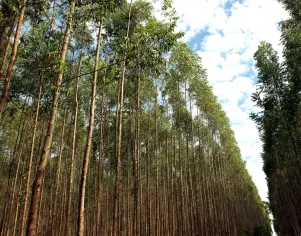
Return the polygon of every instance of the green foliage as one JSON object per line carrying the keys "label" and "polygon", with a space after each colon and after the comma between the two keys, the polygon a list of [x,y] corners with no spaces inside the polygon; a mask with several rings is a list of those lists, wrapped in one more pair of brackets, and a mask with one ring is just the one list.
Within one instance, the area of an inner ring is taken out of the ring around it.
{"label": "green foliage", "polygon": [[269,43],[265,42],[261,42],[254,56],[258,73],[257,89],[252,98],[260,111],[251,114],[251,118],[257,123],[263,143],[263,152],[262,156],[264,163],[264,170],[267,176],[269,191],[270,207],[275,219],[274,225],[277,232],[281,235],[298,235],[301,223],[301,219],[298,213],[301,209],[298,199],[301,197],[299,193],[299,186],[301,175],[300,155],[301,147],[301,129],[300,117],[301,113],[300,98],[301,87],[300,72],[301,35],[300,20],[300,3],[297,1],[289,1],[283,0],[284,6],[291,13],[291,18],[280,23],[282,35],[281,42],[284,47],[283,55],[284,59],[283,63],[279,63],[278,55]]}
{"label": "green foliage", "polygon": [[271,235],[270,232],[267,231],[262,227],[258,225],[256,225],[252,230],[248,231],[247,231],[245,235],[248,236],[267,236]]}
{"label": "green foliage", "polygon": [[[39,230],[49,232],[49,211],[57,217],[65,212],[71,154],[74,140],[75,146],[75,175],[72,195],[72,209],[77,209],[79,180],[82,167],[82,155],[85,150],[87,127],[89,122],[92,79],[94,69],[95,35],[101,23],[103,27],[98,73],[91,160],[88,171],[86,194],[86,214],[92,216],[85,222],[95,235],[96,203],[102,206],[102,226],[100,235],[109,235],[111,230],[113,199],[116,165],[116,110],[120,104],[120,83],[124,77],[124,93],[121,149],[120,210],[120,230],[132,226],[132,212],[135,185],[134,170],[135,142],[139,149],[139,173],[141,180],[141,226],[149,219],[153,228],[157,219],[147,215],[147,201],[146,186],[149,185],[149,203],[152,208],[159,200],[162,208],[159,213],[165,228],[174,227],[174,232],[182,230],[185,235],[243,235],[249,228],[251,235],[269,235],[270,229],[266,208],[261,201],[256,188],[243,161],[228,118],[222,108],[212,90],[200,57],[190,49],[186,43],[179,42],[184,32],[176,32],[178,18],[170,0],[164,0],[161,7],[163,20],[156,19],[152,2],[139,0],[130,4],[125,1],[104,1],[84,0],[76,1],[76,7],[67,56],[64,63],[60,58],[68,9],[68,1],[39,1],[35,14],[32,4],[25,21],[30,27],[23,33],[10,90],[10,98],[0,128],[0,152],[6,155],[1,160],[0,176],[11,185],[13,178],[9,172],[19,157],[21,167],[18,181],[26,175],[35,115],[39,91],[42,84],[41,107],[37,124],[36,143],[33,150],[34,164],[31,171],[35,173],[48,122],[54,90],[59,87],[60,93],[56,123],[43,189],[39,220]],[[277,90],[266,85],[276,80],[281,89],[277,56],[268,44],[262,44],[261,51],[257,53],[258,66],[262,68],[261,81],[264,92],[275,97],[257,101],[264,108],[269,107],[269,116],[280,110]],[[53,209],[52,199],[55,189],[59,152],[62,145],[61,174],[57,188],[59,207]],[[76,106],[78,106],[76,137],[73,141],[73,132]],[[21,201],[24,182],[16,181],[21,194],[15,202]],[[63,71],[63,81],[61,85],[56,83],[58,71]],[[76,222],[72,220],[71,235],[76,235]],[[61,137],[65,114],[66,114],[65,138]],[[21,134],[19,124],[27,124],[25,132]],[[98,199],[96,193],[102,188],[102,198]],[[74,98],[78,82],[78,100]],[[76,219],[76,210],[72,210],[72,219]],[[65,225],[65,217],[61,217],[60,224]],[[104,153],[102,163],[100,154],[102,149]],[[279,127],[278,120],[274,118],[277,125],[270,128]],[[62,234],[60,227],[54,228]],[[5,195],[0,189],[0,197]],[[0,210],[5,209],[0,203]],[[272,70],[275,76],[270,76]]]}

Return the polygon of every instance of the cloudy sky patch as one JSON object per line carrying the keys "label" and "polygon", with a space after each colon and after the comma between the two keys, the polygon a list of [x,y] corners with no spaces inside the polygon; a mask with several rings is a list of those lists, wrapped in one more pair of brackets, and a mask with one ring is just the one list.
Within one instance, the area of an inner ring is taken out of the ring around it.
{"label": "cloudy sky patch", "polygon": [[287,18],[288,15],[276,0],[243,0],[239,1],[223,0],[174,0],[174,6],[180,18],[178,26],[178,30],[186,32],[186,34],[182,41],[188,42],[192,49],[202,57],[204,66],[207,70],[208,75],[208,79],[213,88],[214,92],[217,96],[229,118],[243,157],[247,162],[247,167],[256,185],[263,200],[267,200],[267,188],[264,174],[262,170],[262,162],[260,155],[262,150],[258,132],[254,123],[249,119],[249,113],[255,109],[254,105],[251,101],[250,97],[255,89],[255,85],[257,80],[253,57],[254,53],[257,49],[259,42],[263,40],[270,42],[277,51],[281,54],[282,48],[279,44],[280,36],[278,22]]}

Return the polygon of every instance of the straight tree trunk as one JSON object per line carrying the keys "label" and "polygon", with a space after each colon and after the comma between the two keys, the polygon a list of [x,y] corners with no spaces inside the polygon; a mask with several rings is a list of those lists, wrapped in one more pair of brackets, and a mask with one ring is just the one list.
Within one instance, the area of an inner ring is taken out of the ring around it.
{"label": "straight tree trunk", "polygon": [[[135,134],[134,155],[134,227],[135,235],[138,236],[140,235],[140,211],[139,213],[140,205],[140,190],[139,192],[140,181],[139,174],[140,176],[139,170],[140,166],[139,162],[140,156],[140,79],[141,81],[140,65],[138,65],[138,78],[137,85],[136,106],[135,127]],[[140,63],[139,56],[138,57],[139,62],[137,63]]]}
{"label": "straight tree trunk", "polygon": [[[51,115],[49,121],[48,127],[47,134],[45,138],[44,145],[37,171],[33,185],[32,192],[32,196],[29,214],[29,219],[27,227],[27,236],[35,236],[37,233],[37,218],[38,204],[40,196],[41,188],[46,168],[48,155],[50,151],[55,123],[56,118],[57,114],[58,105],[59,91],[61,86],[63,75],[63,68],[60,69],[56,83],[51,111]],[[63,46],[61,52],[60,58],[62,62],[65,62],[66,55],[69,42],[70,34],[72,23],[72,17],[74,12],[75,4],[75,0],[73,0],[70,7],[70,11],[68,15],[68,20],[65,33]]]}
{"label": "straight tree trunk", "polygon": [[[20,201],[22,195],[22,191],[23,177],[20,182],[18,193],[18,196],[16,209],[15,212],[16,210],[15,216],[13,228],[12,236],[15,236],[16,235],[17,225],[19,215]],[[24,171],[23,169],[22,172]]]}
{"label": "straight tree trunk", "polygon": [[[150,236],[152,231],[151,228],[151,206],[150,189],[150,179],[151,169],[150,152],[150,141],[148,137],[147,140],[147,148],[146,152],[147,158],[147,235]],[[149,133],[148,133],[150,136],[150,121],[148,121],[148,129]]]}
{"label": "straight tree trunk", "polygon": [[19,38],[23,21],[24,14],[26,7],[26,0],[24,0],[22,4],[19,16],[19,19],[15,35],[12,50],[10,61],[8,67],[6,74],[3,78],[0,78],[0,80],[4,80],[4,86],[3,84],[2,94],[0,100],[0,119],[1,119],[4,109],[4,107],[8,97],[8,91],[10,86],[10,82],[14,65],[15,63],[17,53],[19,42]]}
{"label": "straight tree trunk", "polygon": [[[15,27],[15,22],[18,18],[16,10],[19,6],[16,1],[12,2],[4,1],[2,1],[1,7],[2,7],[5,12],[6,10],[6,14],[4,14],[4,19],[6,19],[2,21],[2,26],[0,29],[0,64],[5,62],[4,58],[6,57],[4,56],[5,52],[4,49],[6,49],[5,45],[6,45],[10,44],[8,43],[11,37],[10,36],[11,32],[13,32]],[[15,9],[12,9],[13,4],[15,4]],[[0,76],[1,78],[1,74],[0,72]]]}
{"label": "straight tree trunk", "polygon": [[11,27],[14,17],[17,15],[15,9],[17,9],[19,6],[20,5],[16,2],[12,2],[2,1],[1,3],[1,7],[4,13],[2,17],[4,17],[4,19],[2,22],[2,26],[0,29],[0,48],[2,49],[4,45],[7,38],[7,34],[9,30]]}
{"label": "straight tree trunk", "polygon": [[100,151],[99,158],[99,172],[98,177],[99,175],[98,182],[98,197],[97,201],[98,203],[97,216],[96,227],[97,227],[96,231],[97,235],[100,235],[101,233],[101,226],[102,226],[101,222],[102,214],[101,215],[102,209],[102,195],[103,182],[102,184],[103,178],[103,172],[104,152],[104,86],[102,89],[101,109],[101,113],[100,130],[100,148],[99,153]]}
{"label": "straight tree trunk", "polygon": [[57,203],[59,184],[60,180],[61,166],[62,153],[64,145],[64,138],[65,128],[67,113],[67,109],[65,108],[63,124],[62,128],[61,139],[60,143],[59,152],[56,168],[56,175],[55,184],[54,197],[53,210],[51,218],[51,234],[52,236],[55,235],[56,224],[56,220],[57,216],[56,215],[57,207]]}
{"label": "straight tree trunk", "polygon": [[85,206],[85,195],[86,181],[88,169],[89,160],[91,149],[93,132],[94,124],[94,118],[95,102],[96,94],[97,76],[98,62],[99,60],[100,46],[102,30],[102,21],[99,26],[99,30],[97,40],[97,44],[95,60],[93,76],[93,81],[91,98],[90,115],[89,126],[87,138],[85,151],[81,179],[79,193],[79,204],[78,227],[78,236],[83,236],[84,234],[85,214],[84,216]]}
{"label": "straight tree trunk", "polygon": [[[44,203],[45,195],[43,184],[44,182],[44,178],[42,182],[41,193],[41,198],[39,204],[38,202],[39,206],[37,214],[37,219],[40,219],[41,212],[42,208],[42,204]],[[37,222],[37,235],[39,235],[39,233],[41,226],[41,221],[39,220]],[[50,205],[49,206],[50,208]]]}
{"label": "straight tree trunk", "polygon": [[116,112],[116,145],[115,157],[116,155],[115,164],[115,189],[114,194],[113,215],[113,219],[112,236],[117,236],[118,232],[118,222],[119,210],[118,210],[120,194],[120,180],[121,158],[121,149],[122,133],[123,107],[124,85],[126,67],[126,63],[125,63],[127,51],[129,33],[130,25],[131,20],[132,0],[131,0],[130,5],[129,18],[127,28],[126,42],[124,59],[121,78],[118,84],[117,105]]}
{"label": "straight tree trunk", "polygon": [[[10,221],[12,217],[15,194],[15,190],[17,185],[19,175],[20,161],[22,153],[24,146],[20,144],[23,144],[25,140],[25,136],[27,135],[27,131],[29,123],[29,121],[24,119],[23,123],[22,128],[21,128],[21,124],[23,119],[24,111],[26,102],[25,102],[22,110],[22,114],[20,120],[20,122],[18,134],[15,145],[13,155],[13,159],[11,163],[15,163],[11,166],[14,166],[13,171],[15,168],[15,174],[14,179],[12,183],[12,192],[10,196],[9,194],[9,203],[8,201],[9,210],[7,214],[6,226],[7,228],[6,235],[10,235]],[[17,154],[18,158],[15,158]],[[21,133],[20,131],[20,127],[21,129]]]}
{"label": "straight tree trunk", "polygon": [[127,213],[126,211],[127,215],[127,235],[130,236],[132,235],[131,226],[132,226],[130,218],[131,213],[130,208],[130,197],[131,193],[130,178],[131,161],[130,158],[130,147],[128,150],[127,167]]}
{"label": "straight tree trunk", "polygon": [[33,134],[32,138],[30,155],[29,160],[27,171],[26,189],[25,190],[24,203],[23,212],[21,222],[21,236],[25,236],[24,235],[26,228],[25,224],[26,220],[27,212],[28,202],[30,187],[31,173],[33,158],[35,144],[36,136],[37,125],[38,121],[40,105],[42,90],[43,79],[43,75],[41,75],[40,82],[39,92],[38,96],[36,112],[35,117],[34,125],[33,130]]}
{"label": "straight tree trunk", "polygon": [[80,53],[76,78],[74,101],[75,105],[74,114],[73,133],[72,140],[72,148],[71,155],[70,172],[69,187],[68,194],[67,207],[66,216],[66,220],[65,235],[69,236],[70,234],[70,218],[71,212],[72,194],[73,192],[74,174],[75,154],[76,142],[77,127],[78,111],[78,99],[79,81],[79,77],[81,69],[83,51],[81,48]]}
{"label": "straight tree trunk", "polygon": [[155,231],[156,235],[160,235],[160,228],[159,209],[159,182],[158,184],[159,179],[159,175],[158,164],[159,166],[158,157],[158,85],[156,85],[156,89],[155,108],[155,150],[156,168],[156,181],[155,206],[155,218],[156,216],[155,223]]}
{"label": "straight tree trunk", "polygon": [[3,43],[3,46],[0,42],[0,48],[4,47],[2,48],[5,50],[0,50],[1,56],[2,57],[0,61],[0,80],[4,80],[5,78],[2,73],[6,63],[8,52],[9,54],[10,40],[13,37],[14,29],[18,21],[18,17],[16,15],[14,18],[13,24],[10,29],[9,32],[9,36],[5,45],[5,48]]}

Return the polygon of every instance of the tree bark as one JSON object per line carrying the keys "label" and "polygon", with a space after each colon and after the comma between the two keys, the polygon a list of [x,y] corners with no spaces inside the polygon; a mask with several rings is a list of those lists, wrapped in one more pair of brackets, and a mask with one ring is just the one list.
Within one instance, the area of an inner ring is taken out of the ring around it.
{"label": "tree bark", "polygon": [[[138,66],[138,79],[137,84],[136,105],[135,126],[135,134],[134,155],[134,227],[135,235],[139,236],[140,234],[140,211],[139,213],[140,207],[140,193],[139,189],[140,183],[140,176],[139,178],[140,173],[139,168],[140,170],[140,165],[139,161],[140,157],[140,81],[141,79],[140,64]],[[138,57],[138,63],[140,63],[139,57],[139,54]]]}
{"label": "tree bark", "polygon": [[19,38],[23,21],[24,14],[26,6],[26,0],[24,0],[20,11],[18,24],[17,27],[14,39],[11,56],[7,71],[5,77],[0,80],[4,80],[4,83],[0,100],[0,119],[1,119],[4,109],[4,107],[8,97],[8,91],[10,86],[10,82],[14,65],[15,63],[17,52],[19,42]]}
{"label": "tree bark", "polygon": [[92,142],[93,131],[94,125],[94,120],[95,100],[96,96],[97,74],[98,65],[100,50],[100,46],[102,30],[102,21],[99,26],[99,30],[97,40],[97,44],[95,60],[93,76],[93,81],[91,98],[90,115],[89,125],[86,145],[84,157],[83,166],[80,185],[79,194],[79,205],[78,228],[78,236],[83,236],[84,232],[85,214],[84,216],[85,204],[85,195],[86,181],[88,169],[89,160]]}
{"label": "tree bark", "polygon": [[68,194],[67,207],[66,216],[66,220],[65,235],[69,236],[70,234],[70,219],[71,211],[72,195],[73,191],[74,173],[75,156],[76,142],[77,127],[78,111],[78,99],[79,81],[79,77],[81,70],[83,51],[81,48],[80,53],[78,65],[76,82],[75,87],[74,104],[75,102],[74,115],[73,131],[72,142],[72,150],[71,155],[70,172],[69,187]]}
{"label": "tree bark", "polygon": [[35,144],[36,136],[37,125],[38,121],[40,105],[42,90],[43,79],[43,75],[41,75],[40,80],[40,84],[38,96],[36,112],[35,117],[34,125],[33,130],[33,134],[32,138],[30,155],[29,160],[27,171],[26,190],[25,188],[24,204],[22,217],[21,224],[21,236],[25,236],[24,235],[26,229],[25,225],[27,213],[28,202],[30,187],[31,173],[33,158]]}
{"label": "tree bark", "polygon": [[96,233],[97,235],[101,235],[101,231],[102,223],[101,225],[102,219],[102,213],[101,215],[102,209],[102,195],[103,183],[102,185],[103,177],[103,172],[104,152],[104,105],[104,86],[103,84],[102,93],[101,106],[101,110],[100,133],[100,148],[99,153],[100,151],[99,158],[99,167],[98,172],[99,170],[98,179],[98,202],[97,217],[96,228],[97,226]]}
{"label": "tree bark", "polygon": [[53,209],[51,219],[51,234],[52,236],[55,235],[56,221],[57,201],[59,185],[60,180],[61,166],[62,153],[64,146],[64,138],[65,128],[67,113],[67,109],[65,108],[63,124],[62,128],[61,139],[60,143],[59,152],[56,168],[56,176],[55,183],[54,198]]}
{"label": "tree bark", "polygon": [[[42,183],[43,181],[46,168],[48,155],[50,151],[55,123],[57,114],[58,105],[59,91],[61,86],[63,75],[63,69],[61,66],[56,83],[53,99],[51,114],[48,126],[47,134],[45,138],[44,145],[37,171],[33,185],[32,192],[32,196],[29,214],[29,219],[27,227],[27,236],[35,236],[37,233],[37,218],[38,204],[40,196]],[[75,5],[75,1],[72,1],[71,4],[70,11],[68,15],[68,20],[62,49],[60,59],[64,64],[66,56],[69,42],[70,34],[72,23],[72,18],[74,11]]]}
{"label": "tree bark", "polygon": [[121,79],[119,80],[118,87],[118,93],[117,95],[118,99],[116,111],[116,139],[115,144],[116,142],[115,159],[115,189],[114,193],[113,216],[113,221],[112,236],[117,236],[118,232],[118,220],[119,212],[118,208],[119,204],[120,196],[119,197],[120,191],[120,180],[121,158],[121,149],[122,133],[123,107],[124,85],[126,67],[126,63],[125,63],[127,51],[128,43],[129,32],[131,19],[132,1],[133,0],[131,0],[130,5],[129,18],[127,28],[126,42],[124,59]]}
{"label": "tree bark", "polygon": [[15,15],[14,20],[9,32],[9,36],[5,45],[5,48],[3,43],[3,46],[0,42],[0,48],[4,47],[3,48],[0,53],[3,55],[0,62],[0,81],[4,81],[5,80],[5,76],[3,74],[3,70],[5,66],[7,58],[7,56],[9,52],[10,43],[10,39],[13,37],[14,29],[18,21],[18,17],[16,16]]}
{"label": "tree bark", "polygon": [[[13,10],[11,8],[12,3],[5,2],[3,1],[1,5],[1,10],[5,11],[5,13],[2,17],[6,18],[5,19],[3,25],[0,30],[0,58],[4,59],[4,56],[1,56],[6,52],[2,50],[6,47],[3,45],[8,44],[9,39],[11,38],[6,36],[9,35],[10,37],[10,33],[8,32],[13,32],[14,26],[15,26],[14,23],[17,19],[17,13]],[[1,65],[1,63],[6,60],[2,60],[0,63]],[[18,7],[17,5],[16,8]]]}
{"label": "tree bark", "polygon": [[159,208],[159,182],[158,184],[159,179],[159,175],[158,164],[159,166],[158,157],[158,86],[156,83],[156,88],[155,107],[155,148],[156,170],[156,175],[155,180],[156,185],[155,192],[155,218],[156,216],[155,223],[155,231],[156,235],[160,235],[160,227]]}

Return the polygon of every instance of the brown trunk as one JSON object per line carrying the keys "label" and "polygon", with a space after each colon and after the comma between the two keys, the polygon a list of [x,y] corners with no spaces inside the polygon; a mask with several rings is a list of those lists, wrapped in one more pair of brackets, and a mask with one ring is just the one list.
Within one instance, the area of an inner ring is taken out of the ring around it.
{"label": "brown trunk", "polygon": [[[162,197],[162,204],[161,211],[163,215],[162,218],[162,235],[168,235],[167,225],[168,221],[168,212],[166,206],[167,206],[167,202],[166,197],[168,192],[166,188],[166,178],[167,178],[165,166],[166,159],[167,151],[167,142],[165,142],[165,158],[161,158],[161,172],[160,170],[161,176],[162,190],[161,192],[163,196]],[[163,138],[166,140],[166,137]],[[162,151],[163,153],[163,149],[162,147]]]}
{"label": "brown trunk", "polygon": [[105,234],[103,235],[111,235],[110,219],[109,207],[109,203],[110,187],[108,183],[107,185],[107,189],[106,193],[107,191],[106,204],[106,230],[107,230]]}
{"label": "brown trunk", "polygon": [[[150,189],[150,179],[151,169],[150,152],[150,141],[148,137],[147,140],[147,160],[147,235],[150,236],[152,231],[151,230],[151,206]],[[149,134],[150,136],[150,121],[148,121],[148,126]]]}
{"label": "brown trunk", "polygon": [[21,33],[21,28],[23,21],[24,14],[26,6],[26,0],[24,0],[20,11],[19,19],[15,35],[12,50],[11,56],[7,71],[5,76],[6,77],[1,80],[4,80],[4,84],[3,86],[2,93],[0,101],[0,119],[1,119],[4,109],[4,107],[8,97],[8,91],[12,74],[13,68],[16,58],[19,41],[20,31]]}
{"label": "brown trunk", "polygon": [[[15,24],[14,23],[17,19],[17,13],[16,11],[12,9],[13,3],[5,2],[3,1],[1,5],[2,8],[5,13],[2,17],[2,18],[6,19],[1,22],[2,23],[2,27],[0,29],[0,65],[4,60],[1,61],[1,59],[4,59],[4,56],[1,56],[6,52],[2,50],[5,48],[5,44],[9,44],[8,43],[10,39],[10,33],[13,32]],[[15,9],[19,7],[18,6],[16,3]]]}
{"label": "brown trunk", "polygon": [[91,99],[90,113],[89,128],[87,138],[85,151],[81,179],[79,193],[79,204],[78,227],[78,236],[83,236],[84,232],[85,214],[84,216],[85,204],[85,195],[86,181],[88,169],[89,160],[91,149],[93,132],[94,122],[94,117],[95,101],[96,95],[97,75],[98,65],[100,49],[101,36],[102,32],[102,23],[101,21],[99,28],[98,36],[97,40],[97,44],[95,60],[93,76],[93,81]]}
{"label": "brown trunk", "polygon": [[61,167],[61,161],[62,153],[64,145],[64,140],[65,126],[67,113],[67,109],[65,108],[63,124],[62,129],[61,139],[60,143],[59,152],[56,168],[56,178],[55,182],[54,199],[53,208],[51,219],[51,235],[53,236],[55,233],[56,225],[56,221],[57,201],[60,177]]}
{"label": "brown trunk", "polygon": [[156,235],[160,235],[160,231],[159,207],[159,182],[158,184],[159,178],[158,180],[159,176],[158,163],[159,165],[158,158],[158,85],[156,85],[156,89],[155,108],[155,150],[156,168],[156,179],[155,177],[156,183],[156,192],[155,197],[156,195],[155,208],[155,214],[156,218],[155,223],[155,231]]}
{"label": "brown trunk", "polygon": [[[50,151],[55,123],[57,113],[58,105],[59,92],[62,81],[63,73],[63,68],[61,68],[58,74],[58,77],[56,83],[51,112],[51,114],[48,126],[47,135],[45,138],[43,150],[41,155],[39,164],[35,179],[33,185],[32,192],[32,196],[29,214],[29,219],[27,227],[27,236],[35,236],[37,232],[37,218],[38,204],[40,196],[41,188],[44,177],[44,175],[46,168],[48,155]],[[72,1],[70,11],[68,15],[68,20],[65,34],[64,39],[64,43],[61,52],[61,56],[60,58],[62,62],[65,62],[66,55],[69,42],[71,28],[72,22],[72,18],[75,6],[75,1]]]}
{"label": "brown trunk", "polygon": [[14,201],[15,197],[16,193],[15,195],[17,185],[17,181],[19,173],[20,162],[21,152],[18,158],[16,170],[16,174],[14,178],[12,194],[10,197],[10,201],[9,205],[10,207],[9,214],[7,222],[7,226],[8,228],[6,234],[6,236],[9,236],[10,234],[10,221],[11,217],[13,214],[12,210],[13,210]]}
{"label": "brown trunk", "polygon": [[176,229],[176,218],[175,214],[176,206],[177,202],[175,196],[177,194],[173,193],[175,192],[175,177],[176,167],[175,163],[176,155],[176,146],[175,129],[175,125],[173,121],[172,132],[172,147],[173,151],[171,163],[171,188],[172,196],[171,200],[172,204],[172,213],[171,211],[172,217],[172,223],[171,221],[172,226],[171,229],[172,235],[175,235]]}
{"label": "brown trunk", "polygon": [[65,216],[64,218],[66,208],[66,204],[67,204],[66,200],[67,194],[65,190],[67,190],[67,180],[66,176],[67,176],[65,172],[64,179],[64,183],[62,189],[63,193],[62,200],[62,205],[64,205],[60,208],[61,210],[60,214],[59,227],[59,232],[58,230],[59,234],[57,235],[62,235],[61,232],[63,232],[64,228],[63,227],[65,223],[66,225],[66,222],[64,220]]}
{"label": "brown trunk", "polygon": [[103,176],[103,172],[104,152],[104,86],[102,89],[101,109],[101,113],[100,130],[100,147],[99,162],[99,166],[98,191],[98,196],[97,203],[98,201],[97,217],[97,221],[96,225],[97,225],[96,233],[97,235],[101,235],[101,226],[102,226],[101,222],[102,214],[101,215],[102,209],[102,191],[103,185],[102,187]]}
{"label": "brown trunk", "polygon": [[130,160],[130,147],[128,150],[127,171],[127,234],[128,236],[132,235],[131,232],[131,222],[130,217],[131,213],[130,208],[130,197],[131,193],[130,178],[131,161]]}
{"label": "brown trunk", "polygon": [[[170,197],[172,193],[170,193],[170,176],[169,151],[169,139],[170,138],[166,137],[166,174],[167,178],[166,180],[167,184],[166,185],[166,189],[167,193],[165,197],[167,202],[166,204],[167,216],[167,223],[168,221],[167,228],[167,235],[170,235],[171,229],[171,212],[170,207],[171,209],[170,199],[171,199]],[[168,111],[168,106],[167,108],[167,113]]]}
{"label": "brown trunk", "polygon": [[[135,134],[134,155],[134,220],[134,229],[135,235],[139,236],[140,234],[140,211],[139,213],[140,205],[140,190],[139,192],[140,180],[139,175],[140,175],[139,171],[140,167],[139,163],[140,155],[140,82],[141,78],[140,71],[140,65],[138,65],[138,77],[137,88],[136,103],[136,107],[135,128]],[[139,61],[139,57],[138,55],[138,59]]]}
{"label": "brown trunk", "polygon": [[15,236],[16,235],[17,225],[19,215],[20,201],[22,193],[22,189],[23,177],[20,182],[19,190],[18,193],[18,197],[17,204],[15,212],[15,217],[14,221],[13,230],[12,236]]}
{"label": "brown trunk", "polygon": [[[25,141],[25,137],[27,136],[27,131],[29,124],[29,120],[24,120],[22,130],[21,128],[21,133],[19,143],[15,149],[18,155],[18,156],[17,160],[15,160],[15,155],[12,156],[14,156],[12,162],[14,162],[15,167],[15,174],[12,186],[12,194],[8,197],[10,197],[8,206],[9,205],[8,218],[6,223],[7,225],[7,230],[6,235],[9,236],[10,234],[10,221],[12,217],[11,217],[13,214],[13,207],[16,193],[16,189],[18,182],[19,172],[22,153],[24,146],[22,145]],[[22,117],[20,122],[21,124],[22,119]],[[23,117],[23,113],[22,111],[22,115]],[[15,161],[17,161],[17,163],[15,163]]]}
{"label": "brown trunk", "polygon": [[68,236],[70,235],[70,224],[71,206],[73,189],[74,175],[75,152],[76,144],[77,123],[78,115],[78,94],[79,84],[78,86],[79,81],[79,77],[81,69],[83,51],[81,48],[80,53],[78,65],[76,82],[75,87],[75,96],[74,101],[75,105],[74,116],[73,130],[72,145],[72,150],[70,168],[70,172],[69,187],[67,205],[66,218],[66,222],[65,235]]}
{"label": "brown trunk", "polygon": [[129,33],[132,5],[132,0],[131,0],[130,5],[129,18],[127,27],[127,31],[125,51],[124,60],[121,79],[119,80],[118,87],[118,93],[117,95],[118,99],[116,111],[116,149],[115,153],[116,157],[115,162],[115,187],[114,196],[113,213],[112,236],[117,236],[118,232],[118,222],[119,210],[118,210],[120,194],[120,180],[121,158],[121,152],[122,130],[122,123],[123,107],[124,85],[126,66],[126,62],[125,64],[127,50]]}
{"label": "brown trunk", "polygon": [[[38,212],[37,215],[37,219],[40,219],[40,218],[42,207],[43,201],[44,203],[45,196],[44,187],[43,189],[44,178],[42,182],[41,193],[41,198],[39,204]],[[37,222],[37,235],[39,235],[39,233],[41,226],[41,221],[39,220]]]}
{"label": "brown trunk", "polygon": [[0,53],[3,55],[1,60],[0,61],[0,81],[1,81],[5,80],[5,76],[2,74],[6,63],[8,52],[9,54],[10,40],[13,37],[14,29],[18,21],[18,17],[15,16],[14,19],[13,24],[10,29],[9,36],[5,45],[6,46],[0,44],[0,48],[4,47],[4,51],[3,52],[1,51]]}
{"label": "brown trunk", "polygon": [[[0,46],[3,46],[3,44],[5,41],[7,32],[15,14],[15,9],[19,8],[18,7],[18,4],[14,4],[14,6],[12,3],[4,1],[2,1],[1,4],[2,21],[1,20],[2,25],[0,29]],[[16,3],[18,2],[13,2]]]}
{"label": "brown trunk", "polygon": [[25,232],[26,228],[25,225],[27,213],[28,202],[30,187],[31,173],[33,158],[35,144],[36,136],[37,125],[38,121],[40,104],[42,91],[43,77],[41,74],[39,91],[36,111],[34,125],[33,130],[33,134],[32,138],[30,155],[29,160],[27,171],[26,190],[25,188],[24,204],[22,217],[21,224],[21,236],[23,236]]}

